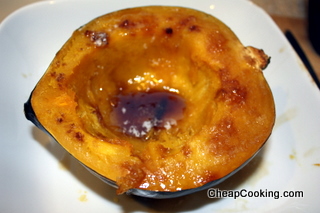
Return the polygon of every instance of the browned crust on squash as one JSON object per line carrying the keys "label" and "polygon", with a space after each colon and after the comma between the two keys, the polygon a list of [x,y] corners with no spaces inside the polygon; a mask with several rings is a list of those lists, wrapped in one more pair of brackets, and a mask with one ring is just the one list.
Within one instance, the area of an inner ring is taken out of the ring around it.
{"label": "browned crust on squash", "polygon": [[[103,176],[115,181],[119,186],[118,193],[122,193],[131,188],[136,188],[159,191],[176,191],[198,187],[228,174],[247,160],[263,145],[271,133],[275,117],[275,108],[271,91],[261,71],[269,64],[269,57],[261,50],[251,47],[244,47],[233,32],[216,18],[195,10],[177,7],[160,7],[152,6],[123,10],[102,16],[78,29],[57,54],[51,65],[34,90],[32,97],[32,105],[39,121],[62,146],[84,164]],[[110,112],[114,104],[114,97],[120,93],[127,94],[138,91],[147,92],[151,90],[173,92],[179,95],[185,100],[186,106],[184,117],[176,126],[168,131],[160,131],[155,136],[145,140],[123,135],[115,130],[114,126],[110,125]]]}

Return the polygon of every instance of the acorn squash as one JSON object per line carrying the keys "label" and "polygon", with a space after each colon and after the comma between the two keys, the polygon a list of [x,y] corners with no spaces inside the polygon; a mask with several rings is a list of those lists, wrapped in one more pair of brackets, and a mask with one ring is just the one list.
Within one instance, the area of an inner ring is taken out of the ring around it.
{"label": "acorn squash", "polygon": [[49,134],[77,159],[99,177],[118,187],[117,193],[132,192],[139,195],[165,198],[183,195],[208,187],[220,182],[238,170],[254,156],[271,134],[275,118],[275,108],[272,93],[261,71],[269,64],[269,57],[263,51],[250,46],[245,47],[226,25],[211,15],[189,8],[162,6],[147,6],[116,11],[97,18],[77,29],[57,54],[43,76],[37,84],[25,106],[26,117]]}

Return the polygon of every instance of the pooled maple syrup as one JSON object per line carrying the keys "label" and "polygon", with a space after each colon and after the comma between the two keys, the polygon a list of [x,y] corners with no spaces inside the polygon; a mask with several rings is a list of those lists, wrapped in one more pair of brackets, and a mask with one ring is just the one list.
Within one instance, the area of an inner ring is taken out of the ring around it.
{"label": "pooled maple syrup", "polygon": [[126,94],[121,94],[116,96],[113,110],[111,115],[114,125],[118,127],[122,133],[132,137],[148,139],[159,130],[168,130],[176,126],[178,121],[182,119],[185,108],[185,102],[183,98],[177,94],[165,91],[158,92],[141,92]]}

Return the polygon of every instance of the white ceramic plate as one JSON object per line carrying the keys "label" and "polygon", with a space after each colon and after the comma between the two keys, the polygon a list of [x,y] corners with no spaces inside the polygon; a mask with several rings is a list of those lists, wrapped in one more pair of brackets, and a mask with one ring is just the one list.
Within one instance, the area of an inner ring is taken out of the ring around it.
{"label": "white ceramic plate", "polygon": [[[137,1],[121,0],[86,0],[62,0],[58,1],[45,1],[30,5],[17,11],[7,18],[0,26],[0,66],[1,71],[0,86],[1,96],[0,111],[1,115],[0,124],[1,141],[0,156],[0,212],[37,212],[41,213],[72,212],[134,212],[155,211],[236,212],[314,212],[320,209],[319,195],[320,187],[320,130],[320,94],[308,73],[281,32],[267,14],[249,1],[241,0],[204,0],[192,1],[164,0],[141,0]],[[264,72],[274,94],[277,112],[277,119],[273,134],[259,155],[245,168],[225,182],[217,186],[221,190],[230,190],[279,191],[279,197],[251,197],[215,199],[208,199],[205,191],[172,200],[152,200],[131,198],[125,195],[117,196],[115,190],[94,177],[56,143],[26,120],[23,113],[23,105],[33,88],[44,72],[56,53],[75,29],[98,16],[118,9],[152,4],[152,5],[175,5],[195,8],[214,15],[230,26],[244,44],[261,48],[272,57],[271,63]],[[303,198],[292,198],[281,197],[283,191],[297,190],[303,192]]]}

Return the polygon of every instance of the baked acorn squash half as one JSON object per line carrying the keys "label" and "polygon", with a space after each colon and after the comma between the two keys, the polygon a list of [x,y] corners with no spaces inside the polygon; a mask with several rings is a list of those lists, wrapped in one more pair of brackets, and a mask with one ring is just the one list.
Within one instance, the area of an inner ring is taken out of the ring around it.
{"label": "baked acorn squash half", "polygon": [[177,197],[207,188],[219,183],[234,173],[246,164],[263,145],[271,134],[275,119],[275,108],[272,94],[262,72],[269,62],[269,57],[261,50],[251,47],[245,47],[226,25],[211,15],[188,8],[163,6],[147,6],[116,11],[97,18],[77,29],[56,55],[49,67],[34,89],[25,107],[26,118],[49,134],[93,173],[108,183],[117,187],[117,194],[126,192],[146,197],[163,198]]}

